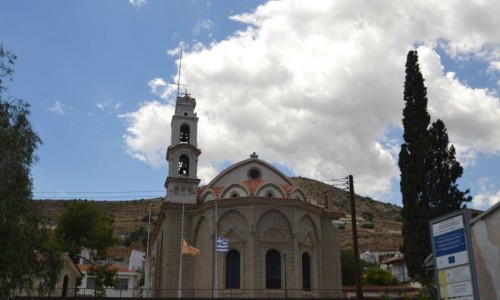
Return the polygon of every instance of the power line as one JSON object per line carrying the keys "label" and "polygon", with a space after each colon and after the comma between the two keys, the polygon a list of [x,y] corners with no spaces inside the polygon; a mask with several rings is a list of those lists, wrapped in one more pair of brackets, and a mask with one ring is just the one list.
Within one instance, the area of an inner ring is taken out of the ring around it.
{"label": "power line", "polygon": [[53,200],[62,199],[82,199],[80,198],[98,199],[107,200],[105,199],[126,200],[130,200],[144,198],[157,198],[165,196],[165,191],[155,190],[126,190],[124,191],[34,191],[33,194],[35,199],[55,199]]}
{"label": "power line", "polygon": [[158,193],[163,192],[165,191],[161,191],[155,190],[157,191],[74,191],[70,192],[64,191],[36,191],[33,193],[40,194],[52,193],[55,194],[63,194],[61,193],[68,194],[102,194],[121,193],[123,194],[128,193]]}

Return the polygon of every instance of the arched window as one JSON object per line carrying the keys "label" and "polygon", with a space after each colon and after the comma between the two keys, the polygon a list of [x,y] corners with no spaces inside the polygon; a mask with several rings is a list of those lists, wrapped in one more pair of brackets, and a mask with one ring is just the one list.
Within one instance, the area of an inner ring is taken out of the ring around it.
{"label": "arched window", "polygon": [[180,127],[180,144],[189,144],[190,133],[190,129],[188,125],[185,124]]}
{"label": "arched window", "polygon": [[68,283],[68,279],[69,279],[68,275],[65,275],[63,279],[62,296],[62,297],[66,297],[67,295]]}
{"label": "arched window", "polygon": [[302,280],[303,290],[306,291],[310,291],[311,289],[310,270],[310,258],[308,254],[304,252],[302,255]]}
{"label": "arched window", "polygon": [[179,167],[178,172],[179,170],[179,175],[189,176],[189,158],[185,155],[181,155],[179,158]]}
{"label": "arched window", "polygon": [[240,289],[240,253],[236,250],[232,249],[227,253],[226,258],[226,289]]}
{"label": "arched window", "polygon": [[272,249],[266,252],[266,289],[281,289],[281,258],[280,253],[276,250]]}

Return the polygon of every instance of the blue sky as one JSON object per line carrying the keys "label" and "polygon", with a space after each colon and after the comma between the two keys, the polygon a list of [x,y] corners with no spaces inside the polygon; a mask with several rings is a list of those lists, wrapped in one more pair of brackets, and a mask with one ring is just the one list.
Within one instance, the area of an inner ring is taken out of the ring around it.
{"label": "blue sky", "polygon": [[401,141],[402,96],[406,53],[417,46],[428,91],[431,120],[442,118],[465,171],[460,183],[462,189],[470,188],[474,207],[484,209],[500,201],[500,106],[499,102],[500,36],[499,1],[460,1],[436,4],[432,1],[409,3],[385,1],[270,1],[45,1],[0,1],[0,42],[18,56],[14,77],[6,94],[27,100],[32,106],[32,122],[44,142],[37,152],[41,159],[32,170],[35,198],[137,199],[165,195],[163,185],[167,171],[165,152],[170,140],[170,125],[176,86],[167,84],[176,80],[179,47],[184,47],[182,80],[198,103],[200,160],[198,176],[206,183],[227,165],[247,158],[254,150],[263,159],[279,166],[290,175],[300,175],[323,181],[351,174],[355,176],[357,193],[400,205],[397,155]]}

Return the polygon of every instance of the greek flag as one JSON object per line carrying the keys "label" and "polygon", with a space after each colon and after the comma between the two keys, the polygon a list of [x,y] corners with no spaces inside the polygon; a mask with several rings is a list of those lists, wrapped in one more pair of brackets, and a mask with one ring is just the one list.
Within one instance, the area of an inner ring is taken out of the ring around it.
{"label": "greek flag", "polygon": [[219,252],[228,252],[228,246],[229,240],[221,237],[217,237],[216,244],[216,251]]}

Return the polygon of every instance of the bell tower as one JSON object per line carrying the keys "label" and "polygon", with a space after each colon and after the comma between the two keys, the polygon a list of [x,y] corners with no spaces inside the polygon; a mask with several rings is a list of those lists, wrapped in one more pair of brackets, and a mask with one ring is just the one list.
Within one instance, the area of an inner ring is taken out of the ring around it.
{"label": "bell tower", "polygon": [[171,125],[171,142],[168,148],[166,158],[169,166],[168,175],[165,184],[167,191],[166,201],[196,204],[197,199],[197,190],[200,179],[197,178],[197,167],[198,157],[201,153],[201,150],[197,148],[197,124],[198,120],[197,115],[194,111],[196,104],[196,100],[186,93],[184,96],[177,96],[176,100],[175,113],[172,118]]}

